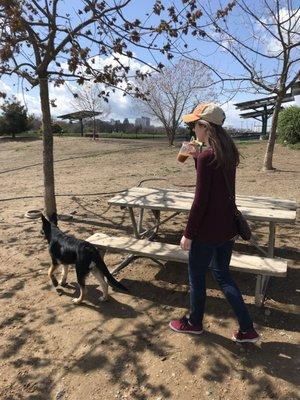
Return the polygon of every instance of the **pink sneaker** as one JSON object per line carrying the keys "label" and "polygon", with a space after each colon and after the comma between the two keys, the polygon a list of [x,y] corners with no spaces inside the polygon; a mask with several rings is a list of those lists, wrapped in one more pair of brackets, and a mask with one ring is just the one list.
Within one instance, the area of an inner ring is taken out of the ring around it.
{"label": "pink sneaker", "polygon": [[234,333],[232,337],[233,340],[240,343],[249,342],[257,342],[255,341],[259,340],[259,335],[253,328],[253,330],[246,332],[241,332],[240,330]]}
{"label": "pink sneaker", "polygon": [[202,326],[197,326],[193,325],[189,322],[188,318],[184,316],[184,317],[179,320],[174,320],[169,323],[169,327],[174,331],[181,333],[200,334],[204,333],[203,332]]}

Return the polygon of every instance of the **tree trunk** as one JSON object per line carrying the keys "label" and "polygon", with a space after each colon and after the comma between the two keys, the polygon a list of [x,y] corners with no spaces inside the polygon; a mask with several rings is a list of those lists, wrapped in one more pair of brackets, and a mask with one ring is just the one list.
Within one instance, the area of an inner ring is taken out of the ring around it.
{"label": "tree trunk", "polygon": [[81,137],[83,137],[84,136],[83,131],[83,122],[82,118],[78,120],[80,121],[80,127]]}
{"label": "tree trunk", "polygon": [[57,211],[56,208],[55,190],[54,181],[53,149],[53,138],[51,124],[51,118],[49,98],[48,82],[48,78],[45,76],[39,77],[40,95],[41,106],[42,116],[43,138],[43,161],[44,183],[44,202],[45,212],[48,218],[52,216]]}
{"label": "tree trunk", "polygon": [[168,144],[169,146],[173,146],[175,134],[177,132],[168,127],[165,127],[166,132],[167,134],[168,140]]}
{"label": "tree trunk", "polygon": [[279,112],[281,108],[282,100],[284,96],[284,94],[279,94],[277,98],[272,118],[271,128],[270,132],[266,151],[263,166],[263,171],[268,171],[273,170],[275,169],[272,164],[273,159],[273,155],[276,138],[277,123],[278,119]]}
{"label": "tree trunk", "polygon": [[93,118],[93,140],[97,139],[96,138],[96,121],[94,116]]}
{"label": "tree trunk", "polygon": [[174,145],[174,141],[176,132],[176,129],[172,129],[174,130],[171,130],[171,136],[170,145],[173,146]]}

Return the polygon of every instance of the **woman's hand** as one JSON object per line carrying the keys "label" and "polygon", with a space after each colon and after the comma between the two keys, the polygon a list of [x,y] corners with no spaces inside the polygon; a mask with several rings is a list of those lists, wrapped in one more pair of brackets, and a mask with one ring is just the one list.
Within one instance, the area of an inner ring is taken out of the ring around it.
{"label": "woman's hand", "polygon": [[197,157],[199,153],[199,147],[197,143],[190,142],[188,148],[188,152],[192,157],[197,158]]}
{"label": "woman's hand", "polygon": [[180,245],[181,249],[185,251],[189,251],[191,246],[191,239],[189,239],[184,236],[182,236],[180,243]]}

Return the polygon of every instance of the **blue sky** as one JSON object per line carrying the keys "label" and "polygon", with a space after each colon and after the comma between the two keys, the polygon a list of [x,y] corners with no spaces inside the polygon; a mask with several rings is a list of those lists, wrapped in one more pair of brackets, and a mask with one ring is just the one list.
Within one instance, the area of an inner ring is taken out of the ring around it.
{"label": "blue sky", "polygon": [[[189,46],[190,56],[211,65],[219,71],[229,74],[234,77],[241,76],[243,70],[225,50],[206,40],[194,38],[190,35],[184,38]],[[257,23],[247,25],[248,21],[242,21],[238,9],[235,9],[227,20],[228,27],[231,33],[239,35],[244,41],[248,40],[249,45],[255,45],[260,51],[275,51],[277,44],[264,37],[265,33]],[[239,90],[232,88],[232,84],[228,84],[226,93],[219,94],[218,103],[222,105],[227,115],[226,124],[238,127],[252,127],[256,120],[243,120],[239,118],[238,112],[232,104],[266,96],[262,93],[252,93],[243,84]],[[25,102],[30,113],[40,114],[40,105],[37,87],[25,93],[21,81],[14,77],[6,77],[0,81],[0,90],[4,90],[10,95],[15,94],[20,100]],[[133,108],[129,97],[123,97],[122,93],[112,94],[110,104],[111,114],[107,117],[122,120],[126,117],[133,119],[141,115]],[[50,98],[56,99],[57,107],[52,109],[53,116],[73,111],[71,90],[73,84],[57,88],[50,86]],[[146,18],[150,22],[154,17],[147,18],[147,8],[151,9],[153,1],[149,0],[144,1],[133,0],[126,10],[126,15],[131,19],[138,18],[143,22]],[[263,71],[273,70],[276,66],[273,59],[255,56],[250,51],[246,51],[245,56],[255,64],[257,68]],[[63,14],[70,12],[74,26],[77,18],[74,11],[80,7],[81,0],[70,1],[60,1],[61,10]],[[153,65],[154,62],[153,56],[146,50],[135,48],[133,53]],[[216,1],[209,2],[198,2],[204,5],[208,12],[217,10],[220,4],[227,4],[227,1]],[[257,35],[261,35],[259,43],[249,39],[249,29]],[[166,64],[166,60],[159,54],[155,54],[156,59]],[[199,23],[205,23],[209,17],[204,14]],[[177,0],[173,3],[178,7],[182,6],[181,0]],[[299,6],[299,0],[294,1],[294,7]],[[300,95],[296,99],[296,104],[300,105]],[[221,41],[226,47],[229,42]],[[269,18],[265,15],[260,15],[260,18]],[[135,64],[136,69],[140,67],[136,62]],[[176,64],[176,57],[172,62]],[[219,86],[215,88],[219,93]],[[105,59],[100,61],[105,64]],[[282,11],[284,15],[284,5]]]}

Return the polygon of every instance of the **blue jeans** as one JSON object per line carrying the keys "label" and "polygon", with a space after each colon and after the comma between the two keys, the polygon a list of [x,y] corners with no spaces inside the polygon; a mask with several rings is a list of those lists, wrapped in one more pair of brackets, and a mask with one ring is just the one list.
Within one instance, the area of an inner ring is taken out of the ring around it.
{"label": "blue jeans", "polygon": [[190,293],[190,315],[189,319],[191,323],[198,326],[202,326],[202,322],[204,313],[206,297],[206,272],[210,266],[213,276],[219,285],[232,308],[238,320],[241,331],[245,332],[253,329],[253,323],[244,302],[240,291],[231,277],[229,270],[230,261],[234,244],[233,240],[228,241],[219,245],[213,245],[207,244],[193,240],[191,244],[189,255],[189,264],[188,269],[189,273]]}

